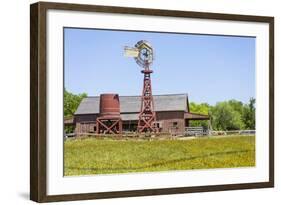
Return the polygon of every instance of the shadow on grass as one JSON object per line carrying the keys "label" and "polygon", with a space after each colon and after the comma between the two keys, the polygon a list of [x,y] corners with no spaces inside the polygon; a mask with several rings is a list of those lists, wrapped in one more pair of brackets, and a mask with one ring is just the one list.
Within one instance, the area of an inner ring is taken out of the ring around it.
{"label": "shadow on grass", "polygon": [[67,167],[66,165],[65,169],[75,170],[88,171],[107,171],[126,170],[139,170],[143,169],[152,168],[160,166],[162,166],[170,164],[175,163],[192,160],[209,157],[215,156],[228,155],[234,154],[245,153],[254,151],[256,150],[235,150],[237,151],[218,152],[203,155],[193,156],[177,159],[164,161],[164,162],[153,163],[149,165],[137,167],[125,167],[107,168],[94,168],[88,167],[90,168],[84,167],[86,168],[72,167]]}

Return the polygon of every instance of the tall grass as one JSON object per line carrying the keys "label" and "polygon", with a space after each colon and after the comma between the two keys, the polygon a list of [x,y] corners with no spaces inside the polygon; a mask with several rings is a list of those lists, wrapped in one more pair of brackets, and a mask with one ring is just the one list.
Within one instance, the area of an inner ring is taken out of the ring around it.
{"label": "tall grass", "polygon": [[64,146],[64,173],[66,176],[73,175],[84,175],[114,173],[139,172],[161,171],[174,170],[206,169],[215,168],[221,168],[242,167],[255,166],[255,136],[232,136],[234,137],[214,138],[202,138],[190,140],[157,140],[153,141],[141,140],[131,140],[125,141],[119,140],[87,138],[82,139],[66,140]]}

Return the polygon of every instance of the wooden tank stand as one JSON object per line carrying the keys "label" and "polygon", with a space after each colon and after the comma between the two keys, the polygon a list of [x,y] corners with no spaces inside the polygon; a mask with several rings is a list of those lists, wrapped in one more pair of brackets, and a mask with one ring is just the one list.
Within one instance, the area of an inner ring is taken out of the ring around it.
{"label": "wooden tank stand", "polygon": [[106,117],[99,117],[96,119],[97,133],[98,134],[122,134],[122,119],[119,117],[108,117],[104,116]]}

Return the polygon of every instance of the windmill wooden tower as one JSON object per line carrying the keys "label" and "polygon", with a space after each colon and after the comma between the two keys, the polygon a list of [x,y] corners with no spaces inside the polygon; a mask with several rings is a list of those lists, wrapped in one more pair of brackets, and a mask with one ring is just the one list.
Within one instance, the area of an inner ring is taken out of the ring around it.
{"label": "windmill wooden tower", "polygon": [[137,42],[134,48],[126,47],[125,48],[125,56],[130,57],[134,57],[135,60],[138,65],[144,69],[140,72],[144,74],[143,87],[143,89],[141,97],[141,104],[138,123],[137,131],[140,132],[156,132],[155,122],[156,118],[154,108],[154,102],[152,92],[152,88],[151,79],[150,75],[154,72],[150,69],[150,65],[152,64],[153,60],[153,50],[152,46],[146,41],[142,40],[138,42]]}

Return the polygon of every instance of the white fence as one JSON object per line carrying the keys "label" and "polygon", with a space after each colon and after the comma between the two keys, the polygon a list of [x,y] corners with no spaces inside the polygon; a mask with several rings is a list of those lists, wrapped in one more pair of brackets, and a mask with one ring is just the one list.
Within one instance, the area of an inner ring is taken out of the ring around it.
{"label": "white fence", "polygon": [[216,131],[201,127],[185,127],[185,136],[197,136],[214,135],[255,135],[256,131],[254,130],[242,130],[224,131]]}
{"label": "white fence", "polygon": [[185,135],[188,136],[200,136],[209,135],[209,129],[206,129],[202,127],[185,127]]}

